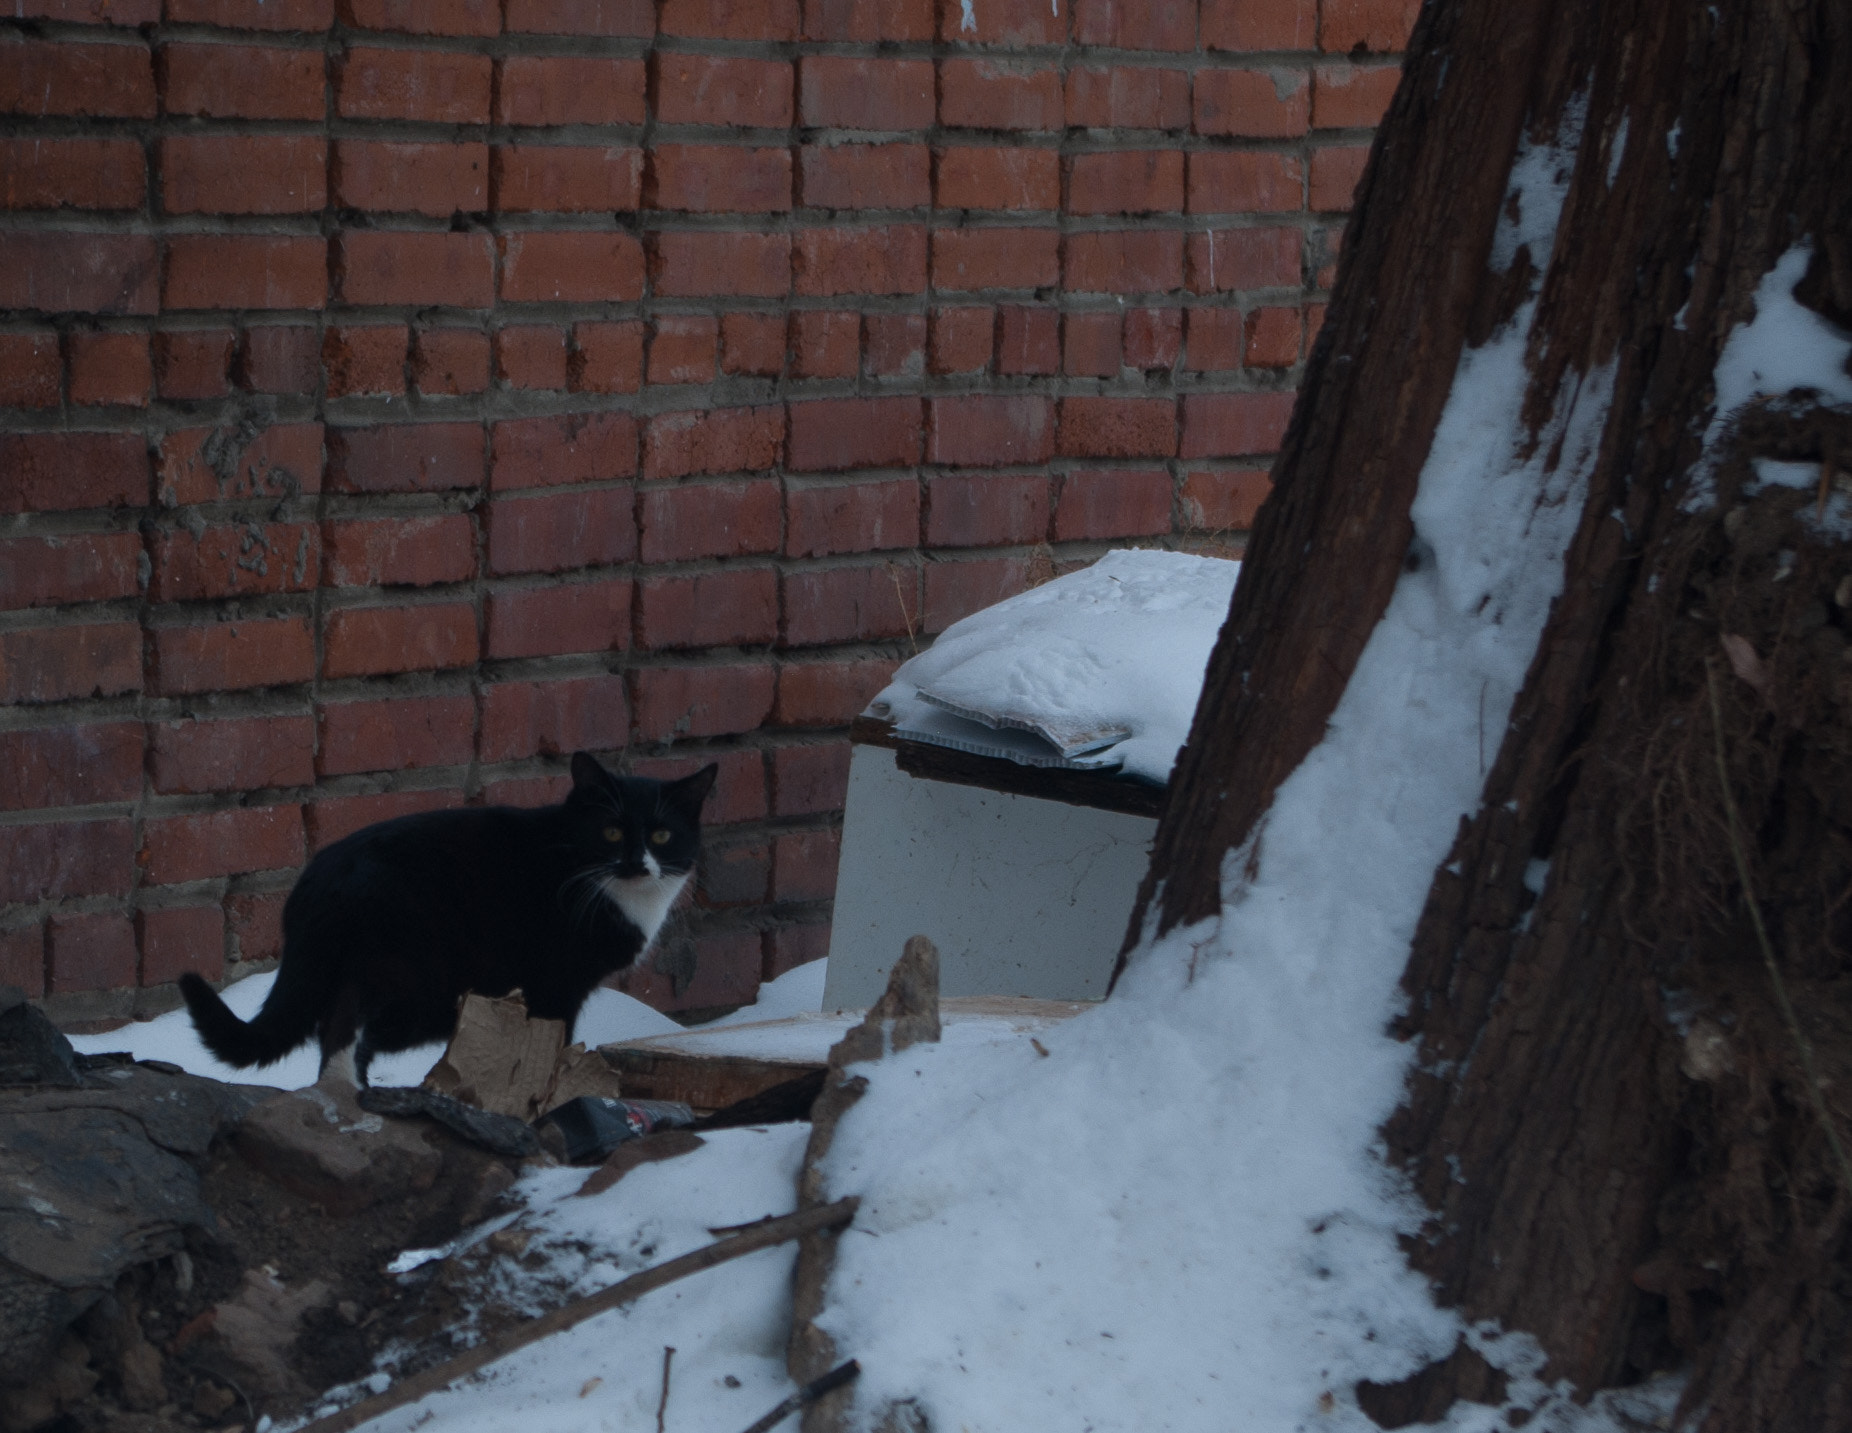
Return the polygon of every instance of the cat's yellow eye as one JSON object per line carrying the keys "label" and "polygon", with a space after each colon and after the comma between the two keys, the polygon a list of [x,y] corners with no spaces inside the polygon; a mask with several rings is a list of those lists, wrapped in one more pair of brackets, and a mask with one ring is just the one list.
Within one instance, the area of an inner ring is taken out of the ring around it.
{"label": "cat's yellow eye", "polygon": [[608,826],[602,831],[603,838],[610,843],[622,843],[622,832],[620,828],[613,826]]}
{"label": "cat's yellow eye", "polygon": [[659,829],[651,833],[650,838],[651,844],[658,846],[666,845],[671,839],[671,833],[665,829]]}

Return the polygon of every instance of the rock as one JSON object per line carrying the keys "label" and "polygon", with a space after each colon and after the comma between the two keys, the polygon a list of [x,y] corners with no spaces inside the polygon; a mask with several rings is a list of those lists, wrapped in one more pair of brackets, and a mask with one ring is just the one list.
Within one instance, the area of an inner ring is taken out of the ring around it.
{"label": "rock", "polygon": [[22,1387],[0,1388],[0,1429],[8,1433],[25,1433],[49,1422],[65,1409],[82,1401],[96,1386],[99,1376],[90,1366],[89,1351],[80,1339],[66,1331],[60,1335],[55,1355],[32,1382]]}
{"label": "rock", "polygon": [[316,1086],[276,1096],[253,1108],[236,1129],[234,1143],[241,1158],[273,1181],[339,1215],[355,1214],[382,1200],[431,1188],[443,1163],[442,1152],[425,1139],[421,1127],[391,1122],[360,1109],[353,1089],[333,1073]]}
{"label": "rock", "polygon": [[23,990],[9,985],[0,985],[0,1086],[21,1085],[75,1086],[81,1083],[73,1048],[65,1037],[39,1009],[30,1004]]}
{"label": "rock", "polygon": [[249,1270],[236,1297],[217,1306],[213,1328],[218,1343],[209,1351],[212,1363],[225,1365],[250,1393],[279,1398],[296,1398],[306,1393],[292,1369],[290,1356],[305,1314],[333,1302],[333,1290],[319,1279],[292,1288],[266,1270]]}
{"label": "rock", "polygon": [[93,1355],[117,1381],[121,1402],[130,1410],[145,1411],[155,1409],[168,1399],[161,1355],[146,1338],[133,1310],[114,1294],[105,1294],[84,1316],[80,1329]]}

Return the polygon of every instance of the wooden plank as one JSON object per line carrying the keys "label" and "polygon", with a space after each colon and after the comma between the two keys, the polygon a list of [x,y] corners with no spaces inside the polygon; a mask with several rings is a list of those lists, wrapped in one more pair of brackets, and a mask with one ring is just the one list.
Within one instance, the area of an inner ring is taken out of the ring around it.
{"label": "wooden plank", "polygon": [[1049,800],[1066,804],[1161,819],[1167,802],[1168,788],[1106,773],[1059,768],[1030,767],[1002,758],[988,757],[898,738],[891,742],[899,769],[914,777]]}
{"label": "wooden plank", "polygon": [[823,1070],[825,1061],[772,1060],[735,1056],[699,1054],[659,1048],[647,1049],[629,1045],[602,1046],[600,1052],[618,1073],[624,1097],[687,1102],[699,1114],[721,1109],[806,1073]]}

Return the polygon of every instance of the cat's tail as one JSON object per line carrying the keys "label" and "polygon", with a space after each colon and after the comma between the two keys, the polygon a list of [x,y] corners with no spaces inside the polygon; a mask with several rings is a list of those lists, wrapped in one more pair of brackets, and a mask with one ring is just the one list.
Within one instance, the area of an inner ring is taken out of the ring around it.
{"label": "cat's tail", "polygon": [[179,977],[180,988],[201,1041],[216,1058],[233,1067],[273,1064],[312,1036],[320,1019],[322,1002],[313,990],[298,989],[301,978],[292,979],[292,963],[286,960],[261,1010],[248,1022],[239,1018],[201,976],[188,971]]}

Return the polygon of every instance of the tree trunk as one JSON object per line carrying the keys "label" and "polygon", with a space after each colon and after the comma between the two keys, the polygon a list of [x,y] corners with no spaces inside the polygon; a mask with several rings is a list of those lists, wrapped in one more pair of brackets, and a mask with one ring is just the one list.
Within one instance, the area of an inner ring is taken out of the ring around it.
{"label": "tree trunk", "polygon": [[[1557,1377],[1587,1392],[1673,1366],[1692,1370],[1684,1411],[1707,1431],[1852,1427],[1852,1189],[1827,1134],[1852,1122],[1852,549],[1806,520],[1852,467],[1852,411],[1803,392],[1759,404],[1704,454],[1718,354],[1778,258],[1804,240],[1813,250],[1795,297],[1845,329],[1852,320],[1852,9],[1839,0],[1429,1],[1351,219],[1336,289],[1208,677],[1126,945],[1220,910],[1225,856],[1243,847],[1279,785],[1318,740],[1409,554],[1411,500],[1460,356],[1503,325],[1545,270],[1529,340],[1527,422],[1534,438],[1567,378],[1613,364],[1613,399],[1562,590],[1472,817],[1434,881],[1403,979],[1419,1070],[1385,1136],[1435,1217],[1409,1254],[1449,1305],[1537,1336]],[[1520,140],[1545,140],[1580,105],[1587,113],[1553,251],[1491,269],[1493,236]],[[1436,1417],[1458,1397],[1486,1396],[1492,1373],[1465,1351],[1402,1384],[1361,1394],[1384,1426]],[[1820,464],[1820,494],[1750,484],[1757,456]],[[1718,754],[1721,742],[1749,881],[1740,879]],[[1748,913],[1756,900],[1774,949],[1765,963]],[[1706,473],[1716,501],[1683,501]],[[1798,1015],[1784,1017],[1770,962]]]}

